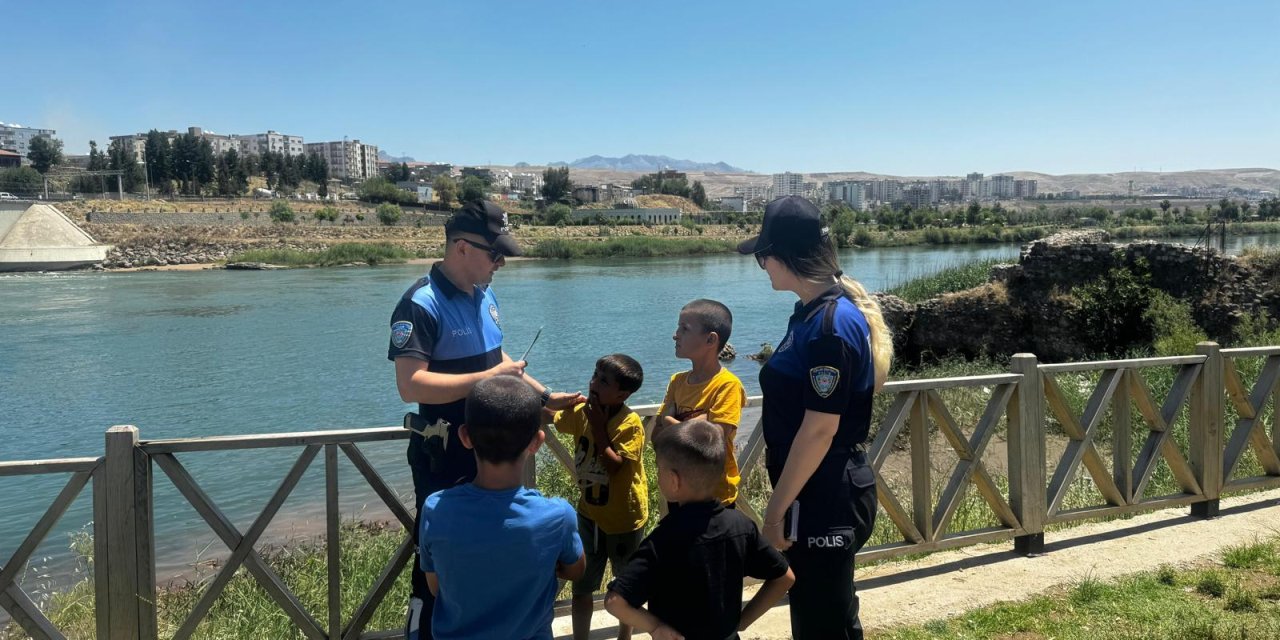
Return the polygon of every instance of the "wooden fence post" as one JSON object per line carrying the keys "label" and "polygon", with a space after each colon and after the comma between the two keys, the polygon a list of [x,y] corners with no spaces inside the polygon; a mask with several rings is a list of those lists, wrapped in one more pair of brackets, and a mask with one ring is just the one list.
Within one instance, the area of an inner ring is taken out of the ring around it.
{"label": "wooden fence post", "polygon": [[1010,505],[1025,533],[1014,538],[1015,552],[1027,555],[1043,554],[1044,540],[1044,528],[1047,508],[1046,462],[1043,385],[1036,355],[1028,353],[1018,353],[1011,358],[1011,371],[1022,376],[1012,397],[1008,411],[1008,440]]}
{"label": "wooden fence post", "polygon": [[95,572],[106,575],[96,583],[106,587],[105,594],[100,588],[96,594],[99,636],[105,630],[107,640],[150,640],[156,637],[156,591],[152,534],[151,468],[149,459],[138,447],[139,439],[137,427],[126,425],[111,427],[106,433],[105,456],[100,483],[101,497],[95,496],[95,535],[105,538],[95,542],[95,548],[104,552],[95,561]]}
{"label": "wooden fence post", "polygon": [[1219,510],[1219,499],[1223,482],[1223,427],[1225,407],[1224,374],[1224,359],[1220,352],[1220,346],[1214,342],[1202,342],[1196,345],[1196,354],[1206,356],[1198,382],[1193,388],[1191,396],[1189,428],[1190,444],[1190,463],[1194,474],[1207,500],[1191,504],[1191,515],[1203,518],[1217,517]]}

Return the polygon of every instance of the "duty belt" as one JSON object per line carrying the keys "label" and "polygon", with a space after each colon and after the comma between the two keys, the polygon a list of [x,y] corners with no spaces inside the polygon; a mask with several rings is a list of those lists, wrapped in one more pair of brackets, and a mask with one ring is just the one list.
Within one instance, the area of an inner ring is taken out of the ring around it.
{"label": "duty belt", "polygon": [[[863,442],[855,445],[832,445],[824,456],[824,460],[830,458],[853,458],[861,462],[866,462],[866,446]],[[766,458],[765,463],[767,468],[780,468],[785,464],[791,447],[774,449],[766,447]]]}

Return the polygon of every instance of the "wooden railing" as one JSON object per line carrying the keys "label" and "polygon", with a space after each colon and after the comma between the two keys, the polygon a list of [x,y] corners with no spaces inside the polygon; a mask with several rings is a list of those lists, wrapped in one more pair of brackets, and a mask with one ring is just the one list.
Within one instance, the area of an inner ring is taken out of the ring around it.
{"label": "wooden railing", "polygon": [[[69,479],[44,513],[0,569],[0,607],[9,613],[18,624],[35,638],[61,638],[61,634],[16,581],[38,547],[45,539],[86,485],[92,482],[93,486],[95,520],[101,519],[106,491],[102,486],[103,458],[71,458],[34,461],[0,462],[0,477],[63,474],[71,474]],[[95,591],[103,594],[111,589],[106,573],[95,573]],[[107,550],[99,544],[105,543],[105,535],[95,535],[94,556],[103,558]],[[104,626],[106,618],[99,610],[98,637],[109,637]]]}
{"label": "wooden railing", "polygon": [[[1220,350],[1215,343],[1201,343],[1191,356],[1041,365],[1030,353],[1013,356],[1010,373],[968,377],[890,382],[883,390],[868,456],[878,481],[878,498],[892,534],[859,552],[863,561],[1008,539],[1024,554],[1042,551],[1046,525],[1189,505],[1195,516],[1216,516],[1221,493],[1280,487],[1280,436],[1275,405],[1280,396],[1280,347]],[[142,441],[135,427],[121,426],[107,431],[105,457],[0,463],[0,475],[72,474],[66,485],[0,571],[0,604],[33,638],[63,637],[17,583],[19,572],[77,495],[92,480],[94,515],[94,580],[98,638],[157,638],[152,470],[158,467],[226,547],[228,556],[173,637],[190,637],[239,568],[243,567],[303,634],[310,638],[397,638],[398,631],[365,632],[365,628],[412,557],[413,515],[360,449],[367,443],[406,440],[409,433],[399,427],[295,433]],[[328,616],[322,621],[308,611],[255,548],[306,470],[324,453]],[[339,533],[339,455],[346,457],[403,528],[405,536],[350,616],[342,618]],[[246,531],[239,530],[204,490],[183,461],[206,452],[252,449],[298,449],[292,466]],[[758,420],[737,453],[742,476],[738,505],[755,520],[766,496],[752,493],[765,445]],[[959,523],[956,514],[972,489],[986,511],[988,527]],[[1173,495],[1147,496],[1156,467],[1165,464],[1179,491]],[[885,478],[887,460],[905,452],[909,480],[896,483]],[[1172,383],[1162,399],[1153,394],[1147,375],[1164,367],[1172,371]],[[572,477],[573,456],[556,437],[547,438],[549,451]],[[1071,490],[1089,481],[1102,502],[1068,505]],[[1062,385],[1067,376],[1088,394],[1081,407],[1075,409]],[[1238,364],[1264,358],[1253,385],[1247,388]],[[976,409],[961,415],[946,397],[961,392]],[[1006,454],[988,453],[1002,429]],[[1253,475],[1241,475],[1246,452],[1254,454]],[[1110,425],[1110,446],[1099,446],[1104,425]],[[1008,474],[992,473],[990,462],[1004,462]],[[1237,419],[1231,430],[1224,427],[1228,406]],[[1270,432],[1263,418],[1267,403],[1273,404]],[[658,406],[635,407],[642,416],[652,417]],[[1063,452],[1048,454],[1050,440]],[[1082,386],[1083,375],[1098,378]]]}

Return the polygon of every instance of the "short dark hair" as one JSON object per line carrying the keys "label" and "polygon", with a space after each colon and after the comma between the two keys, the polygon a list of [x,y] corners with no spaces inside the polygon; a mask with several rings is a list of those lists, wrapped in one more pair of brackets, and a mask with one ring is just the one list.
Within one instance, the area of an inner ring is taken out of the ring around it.
{"label": "short dark hair", "polygon": [[596,363],[596,368],[613,376],[617,382],[621,391],[632,393],[638,390],[643,385],[643,371],[641,365],[634,359],[624,354],[612,354],[600,358]]}
{"label": "short dark hair", "polygon": [[662,466],[674,470],[691,483],[709,491],[714,491],[724,477],[726,450],[723,429],[715,424],[704,419],[694,419],[670,427],[659,432],[654,439],[655,453]]}
{"label": "short dark hair", "polygon": [[732,315],[727,306],[720,302],[708,299],[698,299],[685,304],[681,311],[693,315],[704,331],[717,333],[719,340],[718,348],[723,349],[730,337],[732,329]]}
{"label": "short dark hair", "polygon": [[482,380],[473,387],[466,400],[465,409],[465,423],[474,451],[480,459],[494,463],[512,462],[518,460],[521,454],[528,446],[540,428],[542,407],[539,394],[527,383],[513,376],[499,375]]}

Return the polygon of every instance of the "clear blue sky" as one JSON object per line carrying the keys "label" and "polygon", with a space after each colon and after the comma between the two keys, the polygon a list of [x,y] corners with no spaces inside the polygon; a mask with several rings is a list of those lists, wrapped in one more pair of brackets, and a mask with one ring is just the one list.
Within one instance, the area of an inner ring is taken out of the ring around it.
{"label": "clear blue sky", "polygon": [[839,0],[830,2],[730,1],[593,1],[331,2],[324,1],[133,2],[0,0],[7,62],[0,121],[56,128],[71,153],[87,153],[87,141],[130,132],[198,126],[221,133],[286,132],[314,141],[357,137],[395,155],[463,164],[567,161],[593,154],[645,153],[728,163],[756,171],[864,171],[908,175],[1025,170],[1062,173],[1280,166],[1280,3],[1275,0],[1149,0],[1045,2]]}

